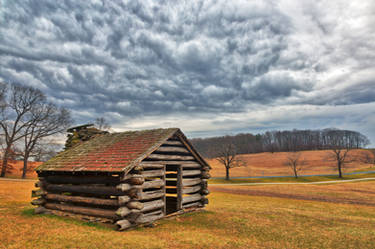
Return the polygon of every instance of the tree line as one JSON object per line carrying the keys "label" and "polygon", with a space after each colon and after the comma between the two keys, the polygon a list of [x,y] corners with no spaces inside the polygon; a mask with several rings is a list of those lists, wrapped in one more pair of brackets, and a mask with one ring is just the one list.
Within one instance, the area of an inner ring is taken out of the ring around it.
{"label": "tree line", "polygon": [[208,158],[212,158],[217,157],[225,144],[232,144],[236,150],[236,154],[245,154],[265,152],[293,152],[307,150],[324,150],[336,148],[346,149],[347,148],[362,148],[366,146],[370,143],[369,139],[364,135],[356,131],[335,129],[334,127],[329,129],[307,130],[298,130],[270,131],[260,134],[243,133],[232,136],[226,136],[206,138],[196,138],[190,140],[197,150],[204,156]]}

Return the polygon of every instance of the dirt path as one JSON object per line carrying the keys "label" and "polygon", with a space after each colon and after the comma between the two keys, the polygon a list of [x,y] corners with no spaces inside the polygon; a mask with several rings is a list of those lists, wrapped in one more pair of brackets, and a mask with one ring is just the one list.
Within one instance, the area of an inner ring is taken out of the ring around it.
{"label": "dirt path", "polygon": [[298,185],[317,184],[323,184],[340,183],[351,182],[364,181],[368,181],[375,180],[375,178],[361,178],[361,179],[341,180],[328,181],[310,182],[284,182],[264,183],[238,183],[218,184],[210,184],[210,186],[239,186],[266,185]]}

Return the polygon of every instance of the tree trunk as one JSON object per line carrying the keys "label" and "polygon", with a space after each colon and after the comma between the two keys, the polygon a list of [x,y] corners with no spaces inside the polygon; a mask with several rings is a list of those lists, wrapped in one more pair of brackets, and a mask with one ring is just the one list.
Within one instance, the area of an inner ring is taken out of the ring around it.
{"label": "tree trunk", "polygon": [[26,152],[24,156],[23,164],[22,177],[24,179],[26,178],[27,168],[28,166],[28,162],[29,154]]}
{"label": "tree trunk", "polygon": [[295,168],[294,171],[295,178],[298,178],[297,170]]}
{"label": "tree trunk", "polygon": [[339,178],[342,178],[342,171],[341,162],[338,162],[338,163],[337,167],[338,165]]}
{"label": "tree trunk", "polygon": [[4,153],[2,163],[2,167],[0,177],[5,177],[7,167],[8,163],[9,152],[9,148],[6,148],[5,152]]}
{"label": "tree trunk", "polygon": [[226,167],[226,178],[224,179],[229,180],[230,179],[229,176],[229,167]]}

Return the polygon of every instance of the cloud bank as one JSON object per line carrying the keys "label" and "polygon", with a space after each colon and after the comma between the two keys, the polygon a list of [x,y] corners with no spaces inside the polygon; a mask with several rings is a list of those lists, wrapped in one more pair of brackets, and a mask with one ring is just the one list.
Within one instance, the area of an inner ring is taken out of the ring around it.
{"label": "cloud bank", "polygon": [[107,118],[117,130],[148,128],[162,126],[180,126],[192,136],[208,136],[242,131],[253,132],[271,129],[298,128],[323,128],[327,127],[350,128],[363,132],[375,142],[374,120],[375,88],[375,29],[375,6],[370,0],[355,4],[342,1],[300,1],[294,0],[266,1],[59,1],[29,0],[25,1],[2,1],[0,9],[0,80],[7,82],[17,82],[36,87],[44,91],[52,101],[72,110],[77,123],[87,122],[101,116]]}

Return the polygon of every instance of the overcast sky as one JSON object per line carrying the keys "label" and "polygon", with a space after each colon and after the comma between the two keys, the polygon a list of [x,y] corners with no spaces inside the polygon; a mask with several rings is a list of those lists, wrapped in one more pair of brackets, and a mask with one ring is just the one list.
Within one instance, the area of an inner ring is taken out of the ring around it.
{"label": "overcast sky", "polygon": [[254,133],[277,129],[312,129],[332,127],[357,130],[368,136],[375,143],[375,5],[373,0],[349,1],[290,0],[260,1],[134,1],[90,1],[0,0],[0,81],[16,82],[39,88],[55,103],[71,110],[77,124],[89,122],[98,117],[106,117],[116,131],[161,127],[180,127],[190,137],[209,136],[250,132]]}

